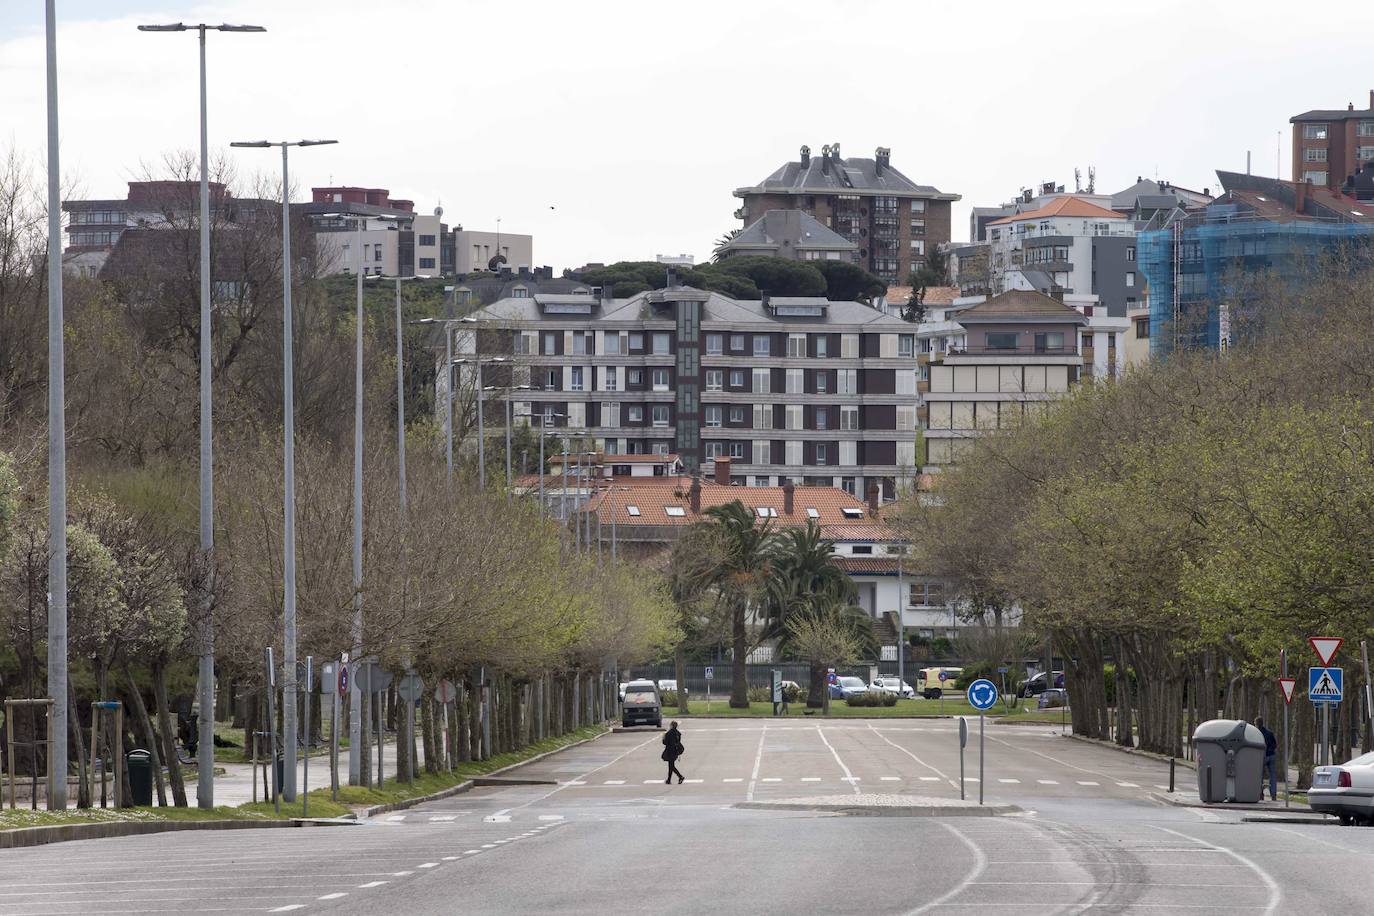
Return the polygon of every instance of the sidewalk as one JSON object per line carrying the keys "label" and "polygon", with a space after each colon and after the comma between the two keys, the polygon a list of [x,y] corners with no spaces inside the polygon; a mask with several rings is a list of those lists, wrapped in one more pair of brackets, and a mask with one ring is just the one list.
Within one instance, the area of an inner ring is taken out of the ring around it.
{"label": "sidewalk", "polygon": [[[254,776],[257,782],[257,801],[271,801],[270,789],[271,771],[267,770],[268,788],[265,796],[263,784],[263,764],[258,764],[255,774],[252,764],[217,763],[216,770],[224,770],[222,775],[217,774],[214,781],[214,804],[221,806],[236,806],[254,801]],[[329,788],[330,784],[330,759],[327,755],[310,757],[309,776],[309,789]],[[382,754],[383,772],[387,781],[395,779],[396,741],[392,739],[384,742]],[[188,802],[195,805],[198,801],[197,782],[193,771],[185,774]],[[340,786],[348,784],[348,748],[339,748]],[[297,790],[305,790],[306,769],[304,757],[297,757]],[[417,772],[423,767],[424,751],[422,743],[417,741]],[[375,743],[372,748],[371,771],[375,781],[377,765]]]}

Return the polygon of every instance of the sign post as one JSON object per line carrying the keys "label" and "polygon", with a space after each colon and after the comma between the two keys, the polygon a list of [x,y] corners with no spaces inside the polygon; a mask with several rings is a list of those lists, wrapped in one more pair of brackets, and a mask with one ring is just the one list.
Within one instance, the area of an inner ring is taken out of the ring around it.
{"label": "sign post", "polygon": [[412,670],[407,672],[398,685],[398,694],[406,704],[406,742],[407,780],[410,785],[414,785],[414,714],[415,704],[422,694],[423,686],[421,678]]}
{"label": "sign post", "polygon": [[705,666],[706,692],[706,709],[708,716],[710,709],[711,692],[712,686],[711,682],[713,679],[713,666]]}
{"label": "sign post", "polygon": [[773,715],[778,717],[784,701],[784,694],[782,682],[782,672],[778,669],[772,669],[771,674],[771,695],[773,706]]}
{"label": "sign post", "polygon": [[332,800],[337,801],[338,779],[338,746],[339,702],[341,697],[346,696],[346,689],[338,690],[340,683],[346,679],[340,672],[346,669],[346,662],[331,662],[323,663],[320,670],[320,691],[322,696],[328,696],[330,700],[331,717],[330,734],[330,784]]}
{"label": "sign post", "polygon": [[277,761],[278,753],[275,726],[276,719],[275,700],[275,692],[276,686],[272,647],[268,645],[265,649],[266,674],[268,694],[268,731],[270,736],[269,749],[269,764],[272,776],[271,783],[275,812],[280,815],[280,781],[278,776]]}
{"label": "sign post", "polygon": [[965,799],[965,776],[964,751],[967,743],[968,731],[966,718],[962,716],[959,719],[960,766],[960,793],[961,801]]}
{"label": "sign post", "polygon": [[1279,680],[1285,703],[1283,711],[1283,778],[1285,790],[1285,808],[1290,806],[1289,796],[1290,792],[1288,766],[1288,760],[1290,752],[1289,743],[1289,710],[1295,687],[1296,682],[1295,678],[1287,676],[1287,666],[1286,649],[1282,649],[1281,654],[1281,667],[1282,675]]}
{"label": "sign post", "polygon": [[1322,709],[1322,731],[1320,765],[1329,765],[1329,729],[1330,707],[1343,701],[1343,669],[1334,667],[1313,667],[1309,669],[1309,684],[1308,689],[1309,699],[1315,704],[1320,704]]}
{"label": "sign post", "polygon": [[998,697],[997,686],[991,681],[980,677],[969,685],[967,692],[967,699],[970,705],[979,711],[980,727],[979,772],[979,804],[983,805],[984,795],[985,722],[985,712],[996,704]]}
{"label": "sign post", "polygon": [[940,683],[940,713],[942,717],[944,714],[944,686],[948,676],[944,670],[940,670],[938,673],[938,679]]}
{"label": "sign post", "polygon": [[304,689],[305,697],[303,722],[305,747],[303,764],[302,799],[302,817],[308,817],[308,770],[311,748],[311,723],[310,716],[312,704],[310,696],[313,680],[313,656],[308,655],[305,660],[304,675]]}

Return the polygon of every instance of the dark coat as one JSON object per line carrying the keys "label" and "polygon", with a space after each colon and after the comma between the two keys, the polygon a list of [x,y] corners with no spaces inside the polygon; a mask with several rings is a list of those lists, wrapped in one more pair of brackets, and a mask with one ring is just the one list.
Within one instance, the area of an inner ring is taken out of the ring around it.
{"label": "dark coat", "polygon": [[685,752],[681,739],[681,734],[677,728],[670,728],[661,741],[665,747],[660,759],[667,761],[675,761]]}
{"label": "dark coat", "polygon": [[1261,732],[1265,741],[1265,756],[1276,756],[1278,743],[1275,734],[1265,726],[1258,726]]}

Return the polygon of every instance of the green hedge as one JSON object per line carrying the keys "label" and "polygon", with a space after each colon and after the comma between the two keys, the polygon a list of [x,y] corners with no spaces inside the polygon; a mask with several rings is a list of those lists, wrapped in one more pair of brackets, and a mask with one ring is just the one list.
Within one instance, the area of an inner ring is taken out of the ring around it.
{"label": "green hedge", "polygon": [[895,706],[898,698],[896,694],[883,691],[869,691],[851,696],[846,700],[847,705],[853,707],[890,707]]}

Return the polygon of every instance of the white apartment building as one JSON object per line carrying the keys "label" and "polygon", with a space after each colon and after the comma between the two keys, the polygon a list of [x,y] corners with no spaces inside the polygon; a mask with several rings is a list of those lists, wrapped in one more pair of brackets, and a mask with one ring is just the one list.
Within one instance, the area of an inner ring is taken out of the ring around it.
{"label": "white apartment building", "polygon": [[493,258],[499,255],[505,260],[497,266],[516,272],[533,270],[533,239],[531,235],[466,230],[459,226],[454,233],[454,245],[457,274],[465,274],[488,270]]}

